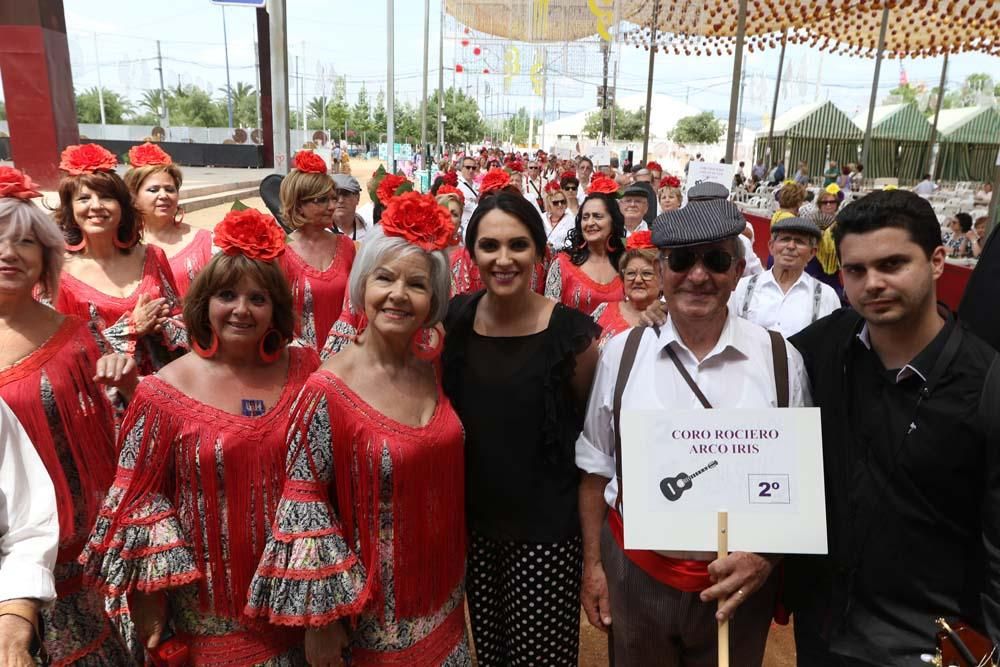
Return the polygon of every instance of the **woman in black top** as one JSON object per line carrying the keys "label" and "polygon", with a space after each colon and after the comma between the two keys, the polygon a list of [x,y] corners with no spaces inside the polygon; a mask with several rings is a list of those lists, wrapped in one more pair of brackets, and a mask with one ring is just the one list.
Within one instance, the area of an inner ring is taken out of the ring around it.
{"label": "woman in black top", "polygon": [[596,339],[601,330],[584,314],[548,299],[530,289],[533,266],[545,253],[545,230],[537,211],[522,196],[501,192],[480,203],[468,225],[465,243],[481,274],[485,291],[453,297],[445,323],[447,332],[443,357],[444,386],[466,429],[466,493],[470,540],[467,587],[474,641],[481,666],[521,664],[576,665],[578,660],[581,547],[577,501],[578,471],[574,462],[574,444],[582,426],[583,413],[597,358]]}

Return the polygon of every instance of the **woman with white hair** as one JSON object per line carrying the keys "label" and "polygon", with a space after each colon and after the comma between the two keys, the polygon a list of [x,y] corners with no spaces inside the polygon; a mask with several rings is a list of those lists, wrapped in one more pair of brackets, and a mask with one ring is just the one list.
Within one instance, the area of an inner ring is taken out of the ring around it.
{"label": "woman with white hair", "polygon": [[55,665],[79,661],[88,664],[133,664],[123,641],[104,613],[104,599],[97,589],[80,585],[80,567],[76,561],[114,476],[116,455],[114,409],[93,376],[135,384],[134,363],[122,355],[101,356],[111,347],[87,320],[62,314],[37,299],[38,295],[55,299],[64,259],[64,239],[59,227],[29,199],[40,195],[28,177],[11,167],[0,167],[0,388],[0,399],[6,402],[25,429],[54,484],[59,520],[59,551],[54,573],[58,601],[40,610],[46,626],[46,648]]}
{"label": "woman with white hair", "polygon": [[350,300],[363,310],[368,324],[352,343],[326,361],[308,380],[297,401],[289,432],[288,477],[270,538],[253,581],[248,609],[264,620],[306,628],[306,657],[312,665],[342,665],[342,653],[349,648],[352,664],[470,665],[471,661],[465,633],[464,602],[465,543],[463,429],[441,388],[435,362],[443,341],[437,326],[448,310],[449,270],[445,249],[453,242],[454,226],[447,211],[430,196],[412,192],[395,197],[358,252],[349,280]]}

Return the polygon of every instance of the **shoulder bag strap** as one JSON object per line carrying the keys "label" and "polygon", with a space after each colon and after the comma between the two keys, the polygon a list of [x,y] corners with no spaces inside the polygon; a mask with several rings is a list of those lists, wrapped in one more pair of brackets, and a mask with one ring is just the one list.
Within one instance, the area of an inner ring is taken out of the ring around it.
{"label": "shoulder bag strap", "polygon": [[673,349],[668,345],[666,349],[669,356],[680,374],[704,407],[707,409],[712,409],[712,406],[708,400],[680,361]]}
{"label": "shoulder bag strap", "polygon": [[812,322],[815,322],[819,317],[822,294],[823,283],[817,279],[815,282],[813,293],[813,299]]}
{"label": "shoulder bag strap", "polygon": [[746,289],[739,313],[740,317],[747,318],[749,308],[754,290],[760,274],[755,274],[748,282],[747,289]]}
{"label": "shoulder bag strap", "polygon": [[622,460],[620,422],[622,399],[645,328],[638,327],[631,330],[626,341],[618,372],[614,390],[613,403],[614,443],[615,448],[616,474],[618,486],[618,493],[616,501],[616,509],[621,512],[622,484]]}
{"label": "shoulder bag strap", "polygon": [[788,367],[786,343],[782,335],[776,331],[768,330],[771,343],[772,357],[775,379],[777,402],[777,407],[784,408],[789,406],[789,386]]}

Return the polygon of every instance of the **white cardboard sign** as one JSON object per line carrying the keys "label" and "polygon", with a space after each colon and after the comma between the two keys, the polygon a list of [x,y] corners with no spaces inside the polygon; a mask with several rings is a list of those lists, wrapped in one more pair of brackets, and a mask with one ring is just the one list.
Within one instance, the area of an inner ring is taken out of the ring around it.
{"label": "white cardboard sign", "polygon": [[624,535],[626,548],[680,551],[717,551],[717,512],[728,511],[730,552],[827,554],[827,540],[820,413],[819,408],[741,409],[642,411],[621,411],[622,440]]}
{"label": "white cardboard sign", "polygon": [[731,191],[735,172],[735,165],[716,162],[691,161],[689,165],[685,186],[684,197],[686,202],[687,193],[694,185],[704,182],[712,182],[721,184],[729,191]]}

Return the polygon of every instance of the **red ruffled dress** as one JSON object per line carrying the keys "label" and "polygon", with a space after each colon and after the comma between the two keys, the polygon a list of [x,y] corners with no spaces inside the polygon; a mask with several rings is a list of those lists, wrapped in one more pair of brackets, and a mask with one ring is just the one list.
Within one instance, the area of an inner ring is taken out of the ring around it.
{"label": "red ruffled dress", "polygon": [[[141,376],[149,375],[186,352],[188,348],[188,337],[181,315],[181,304],[178,290],[168,260],[160,248],[150,245],[143,245],[145,256],[142,277],[136,289],[128,297],[116,297],[97,290],[63,270],[58,295],[53,305],[59,312],[93,322],[110,344],[114,352],[134,355]],[[137,337],[131,316],[141,294],[154,298],[165,297],[170,308],[169,316],[161,331]]]}
{"label": "red ruffled dress", "polygon": [[606,284],[598,283],[588,276],[580,267],[573,264],[568,254],[560,251],[550,266],[545,283],[544,295],[590,315],[602,302],[616,302],[624,300],[624,290],[621,278],[616,275],[613,281]]}
{"label": "red ruffled dress", "polygon": [[198,230],[189,244],[176,254],[169,258],[169,262],[178,290],[179,296],[183,298],[188,291],[195,277],[210,260],[212,255],[213,236],[208,230]]}
{"label": "red ruffled dress", "polygon": [[[471,257],[467,249],[464,246],[455,250],[450,259],[451,279],[451,296],[476,292],[484,288],[478,267]],[[540,294],[544,293],[545,285],[545,278],[551,259],[551,249],[546,246],[546,253],[543,261],[536,263],[531,278],[531,289]]]}
{"label": "red ruffled dress", "polygon": [[279,400],[263,415],[256,417],[235,415],[194,400],[154,375],[142,380],[127,410],[121,434],[118,470],[87,545],[80,557],[86,577],[114,597],[134,591],[168,593],[171,624],[177,636],[189,647],[192,666],[265,665],[304,665],[302,631],[253,622],[244,612],[251,580],[269,537],[285,475],[286,434],[295,399],[309,374],[318,367],[318,355],[310,348],[290,347],[287,379]]}
{"label": "red ruffled dress", "polygon": [[602,350],[606,343],[617,334],[632,328],[622,315],[620,308],[622,301],[617,302],[608,302],[600,304],[591,315],[597,325],[601,327],[602,332],[598,340],[599,350]]}
{"label": "red ruffled dress", "polygon": [[60,530],[59,552],[54,572],[58,597],[54,605],[43,607],[42,616],[45,622],[45,646],[53,665],[59,666],[81,661],[85,664],[129,665],[132,659],[124,642],[105,613],[104,600],[99,591],[82,585],[81,568],[76,561],[97,516],[100,504],[114,477],[116,452],[114,411],[104,392],[93,380],[95,365],[108,346],[85,320],[67,316],[56,332],[38,348],[14,364],[0,370],[0,396],[10,407],[27,432],[47,470],[55,488]]}
{"label": "red ruffled dress", "polygon": [[439,388],[437,408],[427,425],[414,427],[390,419],[362,400],[336,375],[321,369],[308,380],[298,401],[289,434],[289,473],[271,536],[252,585],[248,612],[272,623],[309,627],[323,626],[343,617],[355,617],[350,637],[350,665],[471,665],[463,615],[465,548],[463,429],[449,401]]}
{"label": "red ruffled dress", "polygon": [[297,319],[295,335],[305,345],[312,346],[317,352],[323,349],[329,331],[340,315],[356,251],[354,243],[345,235],[337,234],[337,251],[330,265],[321,271],[311,266],[289,246],[279,259],[280,265],[291,287],[294,309]]}

